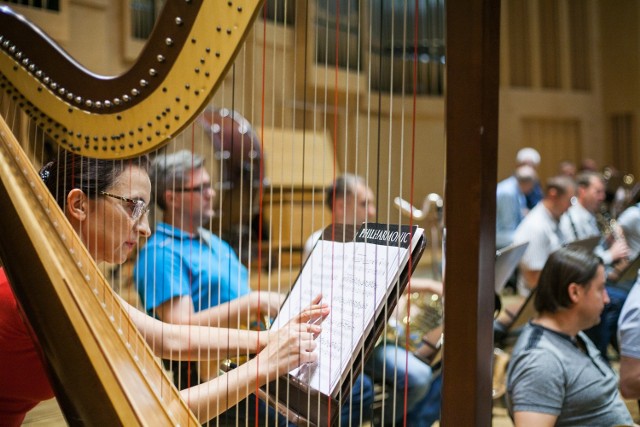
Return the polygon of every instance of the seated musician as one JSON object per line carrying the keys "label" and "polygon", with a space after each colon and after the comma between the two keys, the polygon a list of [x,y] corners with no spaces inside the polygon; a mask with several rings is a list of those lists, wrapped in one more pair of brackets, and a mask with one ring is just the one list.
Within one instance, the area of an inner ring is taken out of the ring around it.
{"label": "seated musician", "polygon": [[[248,312],[276,315],[284,298],[281,294],[270,292],[252,292],[249,285],[247,269],[241,264],[237,256],[228,244],[203,227],[209,224],[213,214],[213,201],[215,194],[202,156],[186,150],[182,150],[171,154],[157,156],[153,161],[151,169],[151,181],[156,187],[153,193],[156,203],[163,211],[163,221],[158,224],[154,234],[140,252],[134,272],[135,283],[146,310],[155,317],[170,323],[206,325],[226,325],[231,322],[246,321],[249,317]],[[184,363],[173,363],[176,385],[183,388],[217,375],[219,370],[201,365],[198,376],[198,367]],[[235,426],[237,420],[252,419],[255,413],[255,398],[250,398],[218,418]],[[269,424],[274,424],[275,414],[261,400],[258,404],[258,416],[261,421],[271,420]],[[244,308],[239,312],[229,312],[215,306],[234,300]],[[355,400],[360,399],[360,382],[356,382],[353,395]],[[279,417],[278,424],[287,424],[283,417]],[[364,392],[365,398],[372,399],[372,393]]]}
{"label": "seated musician", "polygon": [[520,261],[517,288],[520,297],[505,307],[494,324],[494,332],[497,342],[505,337],[517,313],[524,303],[525,299],[537,285],[541,271],[550,253],[560,248],[565,239],[559,226],[560,217],[570,208],[575,192],[575,183],[571,178],[564,176],[559,176],[548,179],[543,200],[532,209],[518,226],[514,234],[513,244],[529,243]]}
{"label": "seated musician", "polygon": [[620,360],[620,390],[623,396],[628,399],[640,400],[640,283],[636,281],[631,290],[622,308],[619,318],[618,328],[619,334]]}
{"label": "seated musician", "polygon": [[[596,217],[601,211],[601,207],[605,199],[605,182],[603,176],[596,172],[584,172],[579,174],[576,180],[577,188],[577,200],[561,218],[560,227],[565,238],[565,243],[601,235],[601,243],[594,249],[594,253],[602,259],[607,273],[618,272],[617,268],[628,261],[629,249],[621,229],[616,224],[607,224],[602,226],[607,235],[602,235]],[[615,283],[607,281],[607,291],[611,302],[605,306],[600,323],[585,332],[599,349],[605,358],[607,358],[607,349],[610,343],[617,347],[617,325],[620,311],[630,289],[619,287]]]}
{"label": "seated musician", "polygon": [[[439,418],[440,394],[440,378],[434,379],[431,367],[413,354],[388,342],[384,342],[375,347],[371,356],[365,365],[365,372],[376,381],[386,383],[388,388],[391,388],[390,395],[385,398],[383,423],[390,425],[402,423],[405,413],[405,387],[407,392],[406,409],[407,425],[430,425]],[[325,203],[332,212],[335,223],[358,226],[367,221],[374,221],[376,216],[375,196],[362,177],[350,174],[343,174],[335,179],[334,183],[325,190]],[[411,291],[426,291],[442,295],[442,283],[428,279],[411,279]],[[305,243],[303,259],[307,258],[322,234],[323,230],[318,230],[311,235]]]}
{"label": "seated musician", "polygon": [[[259,338],[257,332],[165,324],[139,311],[121,299],[134,324],[160,357],[171,357],[180,354],[198,359],[208,352],[228,354],[238,348],[260,353],[253,360],[231,372],[208,382],[206,387],[183,390],[181,394],[193,412],[202,417],[212,417],[235,404],[258,386],[266,383],[267,378],[286,373],[294,366],[315,360],[313,334],[319,333],[320,328],[308,322],[328,314],[328,307],[317,304],[302,313],[283,329]],[[41,175],[74,229],[96,262],[123,263],[134,248],[139,238],[150,234],[146,215],[151,188],[147,172],[148,162],[147,157],[125,162],[88,159],[67,152],[58,161],[47,164],[41,171]],[[28,411],[41,401],[54,396],[40,350],[11,290],[4,270],[0,269],[0,424],[4,426],[19,426]],[[39,285],[34,283],[34,293]],[[235,309],[231,303],[228,310]]]}
{"label": "seated musician", "polygon": [[526,195],[530,193],[538,181],[537,174],[534,168],[528,165],[522,165],[517,168],[511,176],[501,181],[497,184],[496,195],[496,248],[500,249],[509,246],[513,241],[513,235],[517,227],[529,211],[526,200]]}
{"label": "seated musician", "polygon": [[516,426],[624,426],[634,425],[630,414],[618,391],[618,380],[614,371],[605,361],[596,347],[582,331],[598,323],[604,306],[608,301],[605,280],[604,266],[598,257],[579,249],[562,248],[550,255],[540,275],[535,296],[535,308],[539,314],[525,326],[514,348],[508,369],[507,392],[508,408]]}
{"label": "seated musician", "polygon": [[[248,282],[248,272],[229,245],[203,227],[209,224],[213,214],[213,200],[215,195],[209,174],[204,167],[204,158],[185,150],[168,155],[158,155],[152,163],[150,173],[151,182],[155,188],[152,193],[156,203],[163,210],[163,221],[156,225],[155,232],[141,249],[134,270],[135,283],[145,309],[150,315],[170,323],[225,327],[240,327],[239,321],[247,319],[250,313],[261,311],[265,314],[276,313],[284,298],[280,294],[269,292],[251,292]],[[203,372],[198,376],[198,368],[190,369],[184,363],[171,364],[176,384],[181,388],[197,384],[200,378],[206,379],[207,373]],[[214,307],[233,300],[241,310],[237,312],[223,312]]]}

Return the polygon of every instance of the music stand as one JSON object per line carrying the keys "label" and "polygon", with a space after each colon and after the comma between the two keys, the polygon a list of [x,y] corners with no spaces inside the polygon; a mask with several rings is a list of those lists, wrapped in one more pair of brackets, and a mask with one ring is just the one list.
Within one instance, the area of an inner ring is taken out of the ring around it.
{"label": "music stand", "polygon": [[[259,395],[292,422],[300,425],[319,426],[335,426],[339,421],[340,406],[338,400],[339,395],[349,396],[354,378],[350,373],[361,371],[365,360],[371,354],[377,340],[383,332],[399,297],[404,291],[410,278],[418,263],[426,246],[426,238],[422,230],[415,226],[367,223],[357,228],[350,225],[337,224],[328,226],[323,232],[321,240],[335,242],[336,246],[341,244],[358,242],[362,243],[363,236],[365,245],[382,245],[381,240],[392,239],[392,235],[409,234],[415,236],[405,243],[411,255],[407,254],[403,262],[398,265],[397,279],[385,284],[386,290],[380,302],[376,302],[372,318],[363,330],[364,336],[355,345],[348,354],[351,359],[348,365],[342,369],[336,386],[330,394],[321,392],[290,373],[262,387]],[[292,297],[295,287],[310,285],[301,280],[307,268],[313,266],[312,257],[317,256],[318,242],[310,255],[281,308],[279,316],[283,314],[285,305]],[[366,259],[359,259],[358,263],[364,263]],[[284,389],[286,393],[276,393]]]}
{"label": "music stand", "polygon": [[535,294],[537,288],[534,288],[526,298],[523,304],[518,311],[514,317],[512,323],[508,325],[507,330],[510,331],[516,330],[520,328],[526,324],[536,313],[534,302]]}
{"label": "music stand", "polygon": [[520,244],[511,245],[496,251],[495,270],[495,292],[499,295],[502,291],[509,278],[511,277],[530,242],[525,242]]}
{"label": "music stand", "polygon": [[577,240],[570,242],[566,243],[564,246],[568,248],[575,249],[582,249],[590,253],[597,247],[601,240],[601,236],[597,235],[583,239]]}
{"label": "music stand", "polygon": [[640,254],[634,260],[630,262],[628,266],[620,273],[617,279],[610,281],[616,283],[621,283],[629,281],[633,281],[636,279],[637,273],[640,268]]}

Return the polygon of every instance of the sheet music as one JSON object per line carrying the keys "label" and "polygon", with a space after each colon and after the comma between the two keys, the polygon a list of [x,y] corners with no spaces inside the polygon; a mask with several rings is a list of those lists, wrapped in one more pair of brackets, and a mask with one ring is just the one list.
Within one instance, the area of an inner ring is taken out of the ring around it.
{"label": "sheet music", "polygon": [[[331,314],[322,322],[323,331],[318,338],[319,361],[315,363],[306,365],[291,371],[292,375],[310,387],[330,396],[341,385],[343,374],[352,362],[357,348],[373,325],[376,309],[383,304],[409,257],[409,249],[400,247],[397,243],[393,246],[361,242],[350,242],[344,243],[320,240],[311,254],[290,294],[273,324],[277,329],[311,303],[312,298],[319,294],[323,294],[323,301],[331,306]],[[422,229],[418,229],[411,240],[416,244],[422,234]]]}

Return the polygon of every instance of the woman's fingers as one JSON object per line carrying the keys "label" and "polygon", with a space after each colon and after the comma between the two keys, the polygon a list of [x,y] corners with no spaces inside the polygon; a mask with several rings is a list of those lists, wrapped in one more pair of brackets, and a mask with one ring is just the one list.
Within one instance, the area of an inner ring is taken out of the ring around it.
{"label": "woman's fingers", "polygon": [[320,323],[330,312],[329,306],[326,304],[315,304],[310,306],[305,309],[297,316],[298,322],[303,323]]}

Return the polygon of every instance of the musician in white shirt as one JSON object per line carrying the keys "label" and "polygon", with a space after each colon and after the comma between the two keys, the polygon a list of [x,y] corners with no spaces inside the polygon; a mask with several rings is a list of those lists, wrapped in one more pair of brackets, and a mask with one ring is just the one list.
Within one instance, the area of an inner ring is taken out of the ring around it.
{"label": "musician in white shirt", "polygon": [[544,199],[530,211],[518,227],[514,235],[514,244],[530,242],[519,264],[520,272],[518,283],[518,292],[526,297],[537,284],[540,273],[550,253],[560,248],[564,240],[559,224],[560,217],[571,207],[571,200],[575,194],[575,182],[568,177],[560,176],[548,179]]}
{"label": "musician in white shirt", "polygon": [[[577,200],[561,218],[560,227],[565,239],[565,243],[600,235],[601,233],[596,217],[605,198],[605,183],[601,174],[594,172],[583,172],[576,178],[577,190]],[[629,255],[629,249],[620,228],[616,226],[616,230],[609,230],[617,236],[606,236],[612,237],[610,246],[605,248],[606,242],[596,247],[595,253],[601,258],[606,266]]]}
{"label": "musician in white shirt", "polygon": [[[432,385],[432,370],[430,366],[405,349],[387,341],[376,346],[365,366],[365,373],[377,381],[386,383],[389,394],[384,401],[384,425],[394,425],[403,422],[405,410],[404,396],[406,386],[408,397],[406,401],[407,425],[431,425],[439,416],[439,380]],[[333,184],[325,190],[325,204],[331,209],[335,224],[349,224],[357,227],[368,221],[374,221],[376,217],[375,195],[362,177],[350,174],[345,174],[336,178]],[[432,279],[411,279],[412,291],[427,291],[442,295],[442,283]],[[306,260],[324,230],[318,230],[310,236],[305,244],[303,259]]]}
{"label": "musician in white shirt", "polygon": [[[602,235],[595,215],[600,212],[600,208],[605,199],[605,183],[603,177],[597,172],[588,171],[580,174],[576,179],[577,187],[577,200],[573,205],[561,218],[560,225],[567,242]],[[606,288],[610,298],[601,314],[601,321],[585,332],[600,351],[603,357],[607,360],[607,351],[610,344],[617,348],[617,329],[618,321],[622,307],[627,297],[630,287],[622,287],[608,280]],[[604,236],[600,244],[595,248],[594,253],[602,259],[609,276],[614,277],[610,273],[615,272],[614,263],[625,262],[630,253],[630,251],[620,225],[613,223],[604,225],[610,235]]]}

